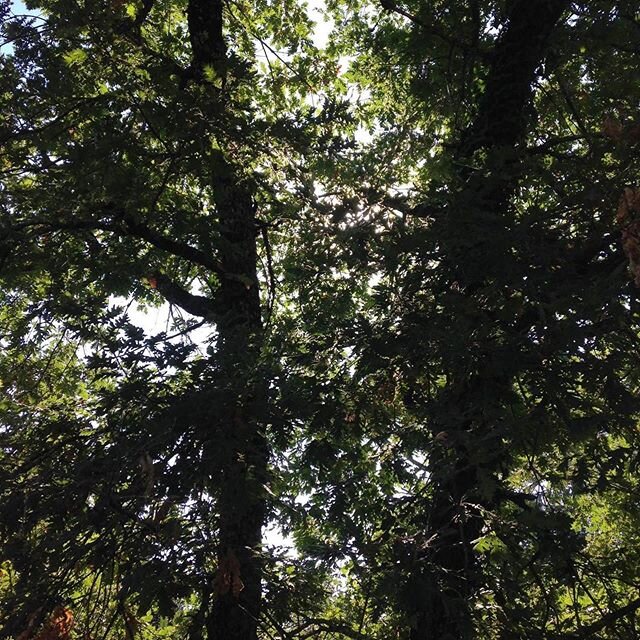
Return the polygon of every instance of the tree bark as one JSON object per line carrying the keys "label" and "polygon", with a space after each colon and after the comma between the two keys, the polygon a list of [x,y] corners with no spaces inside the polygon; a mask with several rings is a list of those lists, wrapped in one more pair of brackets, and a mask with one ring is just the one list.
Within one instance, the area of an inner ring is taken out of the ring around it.
{"label": "tree bark", "polygon": [[[542,62],[549,37],[569,3],[565,0],[517,0],[513,5],[507,26],[495,46],[483,96],[472,124],[463,137],[457,154],[463,167],[474,166],[471,157],[478,151],[504,149],[503,171],[494,172],[500,177],[488,181],[482,173],[462,168],[460,172],[467,185],[457,196],[442,222],[448,260],[456,270],[457,286],[464,295],[471,296],[489,278],[497,276],[488,257],[502,245],[493,242],[508,233],[504,222],[508,215],[508,205],[519,180],[519,161],[516,149],[526,135],[536,69]],[[428,530],[424,538],[432,542],[419,556],[415,573],[407,582],[408,593],[414,592],[413,624],[410,633],[411,640],[461,640],[474,637],[469,601],[477,584],[477,572],[472,543],[482,533],[482,513],[465,508],[465,504],[475,504],[487,509],[494,506],[478,492],[478,467],[473,464],[468,445],[454,443],[455,461],[442,475],[429,510]],[[464,408],[456,412],[465,416],[464,422],[454,427],[458,434],[468,433],[471,426],[485,441],[495,425],[489,423],[476,403],[490,384],[493,403],[498,403],[510,389],[511,379],[487,380],[482,363],[478,363],[475,375],[450,383],[451,401]],[[478,242],[472,253],[464,230],[483,228],[485,243]],[[500,463],[502,457],[499,451],[490,450],[483,471]]]}
{"label": "tree bark", "polygon": [[[223,151],[211,150],[210,183],[218,219],[218,251],[219,263],[214,271],[220,282],[215,298],[217,341],[213,365],[217,372],[217,397],[221,399],[216,422],[219,430],[207,445],[217,450],[208,459],[215,459],[217,468],[211,470],[217,481],[211,483],[210,493],[216,497],[218,514],[217,567],[212,591],[213,599],[206,618],[207,640],[256,640],[260,612],[262,568],[260,558],[260,547],[266,510],[264,492],[267,475],[268,450],[261,421],[266,393],[266,382],[260,371],[262,330],[257,265],[255,205],[252,186]],[[193,79],[197,82],[205,81],[207,67],[213,69],[224,84],[227,60],[227,48],[223,33],[224,21],[224,3],[219,0],[188,0],[187,14],[192,56]]]}
{"label": "tree bark", "polygon": [[217,323],[218,341],[215,357],[224,391],[223,396],[220,441],[212,444],[218,448],[217,458],[222,460],[219,486],[211,488],[218,496],[219,521],[217,558],[218,564],[214,587],[214,601],[207,623],[208,640],[252,640],[256,638],[261,596],[261,565],[259,553],[265,514],[264,486],[267,479],[267,447],[260,419],[264,409],[265,381],[260,372],[261,314],[256,267],[257,263],[255,209],[250,189],[244,186],[230,164],[220,156],[215,166],[213,184],[220,225],[220,254],[223,270],[234,277],[222,277],[216,305],[226,311]]}

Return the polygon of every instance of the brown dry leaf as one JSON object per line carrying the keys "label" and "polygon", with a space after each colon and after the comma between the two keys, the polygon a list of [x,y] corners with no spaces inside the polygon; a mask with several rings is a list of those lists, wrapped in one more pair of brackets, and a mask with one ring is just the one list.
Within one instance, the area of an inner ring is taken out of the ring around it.
{"label": "brown dry leaf", "polygon": [[630,187],[626,187],[623,192],[624,197],[630,210],[631,211],[640,212],[640,190],[635,188]]}
{"label": "brown dry leaf", "polygon": [[450,447],[451,443],[449,437],[449,433],[446,431],[440,431],[435,435],[434,439],[435,441],[443,444],[448,447]]}
{"label": "brown dry leaf", "polygon": [[607,115],[602,124],[601,130],[604,136],[616,142],[623,141],[632,145],[640,142],[640,124],[629,125],[625,126],[616,118],[610,115]]}
{"label": "brown dry leaf", "polygon": [[214,595],[224,595],[230,592],[236,599],[244,588],[244,585],[241,579],[240,564],[236,555],[232,549],[228,549],[226,555],[220,560],[216,574],[214,585]]}
{"label": "brown dry leaf", "polygon": [[60,606],[54,610],[49,620],[41,631],[35,636],[34,640],[69,640],[72,629],[74,625],[74,616],[70,609]]}
{"label": "brown dry leaf", "polygon": [[148,452],[144,452],[140,457],[139,461],[142,472],[145,478],[145,495],[149,496],[153,490],[155,482],[155,469],[152,458]]}
{"label": "brown dry leaf", "polygon": [[634,277],[634,281],[637,286],[640,286],[640,220],[635,220],[628,225],[622,232],[622,243],[624,252],[629,261],[629,268],[631,273]]}
{"label": "brown dry leaf", "polygon": [[631,221],[631,213],[640,213],[640,189],[626,187],[620,197],[616,215],[616,222],[621,225],[629,224]]}
{"label": "brown dry leaf", "polygon": [[622,125],[618,119],[610,115],[607,115],[604,120],[601,128],[604,135],[609,138],[613,140],[618,141],[622,139],[624,130]]}
{"label": "brown dry leaf", "polygon": [[628,217],[630,213],[628,207],[626,200],[623,196],[620,197],[615,219],[617,224],[623,225],[628,223]]}

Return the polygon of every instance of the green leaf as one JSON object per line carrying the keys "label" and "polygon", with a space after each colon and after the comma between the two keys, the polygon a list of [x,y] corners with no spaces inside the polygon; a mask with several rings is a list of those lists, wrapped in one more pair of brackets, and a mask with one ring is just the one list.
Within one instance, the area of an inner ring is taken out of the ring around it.
{"label": "green leaf", "polygon": [[76,48],[64,54],[63,58],[66,64],[70,67],[78,66],[83,64],[87,58],[87,55],[86,51],[80,48]]}

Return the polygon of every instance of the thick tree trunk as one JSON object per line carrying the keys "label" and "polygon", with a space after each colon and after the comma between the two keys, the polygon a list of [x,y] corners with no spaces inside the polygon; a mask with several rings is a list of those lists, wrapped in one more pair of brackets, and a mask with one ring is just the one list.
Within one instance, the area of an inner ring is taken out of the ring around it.
{"label": "thick tree trunk", "polygon": [[[473,123],[462,140],[458,154],[463,166],[474,166],[470,156],[483,149],[489,152],[502,148],[503,171],[489,181],[481,174],[462,169],[467,186],[458,196],[442,223],[447,246],[447,258],[456,269],[457,285],[463,294],[470,296],[488,279],[495,277],[491,252],[500,250],[500,238],[507,238],[508,203],[518,183],[519,165],[516,152],[511,151],[525,139],[535,71],[542,61],[549,37],[568,4],[567,0],[517,0],[513,5],[509,21],[495,48],[485,90]],[[414,585],[421,596],[411,614],[414,619],[410,635],[411,640],[462,640],[474,637],[469,604],[478,579],[472,543],[481,533],[483,524],[480,510],[465,509],[464,503],[491,508],[490,500],[478,496],[478,471],[467,445],[453,444],[457,460],[441,480],[429,511],[429,526],[425,538],[432,542],[422,555],[415,574],[408,582],[409,593]],[[476,374],[472,379],[455,381],[450,391],[465,421],[451,430],[467,435],[471,426],[482,442],[486,441],[495,425],[488,422],[477,402],[491,388],[492,401],[497,407],[511,385],[508,376],[501,380],[487,380],[482,363],[477,363]],[[498,451],[488,450],[483,470],[485,474],[503,458]],[[483,229],[484,244],[478,238],[472,253],[465,230]],[[457,440],[463,442],[469,438],[462,437]]]}
{"label": "thick tree trunk", "polygon": [[217,558],[218,565],[214,586],[214,600],[207,623],[208,640],[254,640],[260,611],[261,581],[260,544],[265,515],[264,486],[266,479],[267,452],[260,418],[263,413],[265,389],[259,370],[261,334],[260,304],[256,268],[255,211],[251,191],[223,158],[219,156],[213,169],[213,187],[220,227],[220,260],[223,273],[217,305],[225,311],[218,323],[218,343],[215,357],[223,389],[219,441],[212,444],[219,449],[216,457],[222,461],[218,485],[211,490],[218,496],[219,525]]}
{"label": "thick tree trunk", "polygon": [[467,503],[478,504],[479,498],[475,493],[477,485],[477,471],[461,446],[455,467],[437,489],[430,509],[429,528],[424,538],[431,542],[420,557],[420,568],[417,576],[421,598],[420,607],[415,613],[416,619],[410,633],[411,640],[455,640],[474,637],[468,609],[469,600],[476,584],[476,569],[471,542],[481,534],[482,521],[478,513],[470,512]]}
{"label": "thick tree trunk", "polygon": [[262,529],[265,516],[264,485],[266,481],[267,451],[260,418],[264,411],[265,381],[260,374],[261,318],[256,264],[257,260],[255,209],[250,188],[244,185],[232,167],[220,156],[214,166],[213,187],[220,227],[220,261],[224,274],[218,296],[218,306],[225,311],[218,323],[218,342],[215,356],[223,391],[220,441],[212,444],[219,448],[217,459],[222,459],[220,485],[211,489],[218,495],[219,526],[218,531],[217,570],[214,587],[214,600],[207,623],[208,640],[252,640],[256,638],[261,596],[261,563],[259,555]]}
{"label": "thick tree trunk", "polygon": [[[265,514],[264,486],[266,481],[268,451],[261,423],[266,392],[264,377],[260,375],[261,315],[257,273],[256,225],[252,187],[223,152],[212,151],[210,171],[211,186],[218,216],[218,252],[220,267],[220,287],[216,296],[216,308],[221,311],[216,321],[218,336],[214,362],[221,388],[217,439],[210,444],[218,450],[210,458],[216,460],[220,468],[213,470],[217,482],[209,489],[217,498],[218,523],[217,568],[212,592],[213,598],[206,621],[208,640],[256,640],[261,597],[261,573],[260,546]],[[224,3],[219,0],[189,0],[187,10],[189,33],[192,50],[192,76],[195,82],[202,81],[207,67],[213,68],[224,86],[228,53],[223,33],[224,21]]]}

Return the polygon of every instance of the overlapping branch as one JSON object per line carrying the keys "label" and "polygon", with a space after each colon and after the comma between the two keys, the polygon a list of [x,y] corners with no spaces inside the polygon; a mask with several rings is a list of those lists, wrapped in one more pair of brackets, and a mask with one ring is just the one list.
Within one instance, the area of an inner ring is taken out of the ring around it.
{"label": "overlapping branch", "polygon": [[[217,260],[187,243],[178,241],[154,230],[144,223],[137,221],[131,216],[121,211],[110,220],[102,219],[75,219],[57,222],[40,219],[35,219],[12,225],[5,233],[2,241],[9,241],[12,235],[28,229],[35,229],[39,235],[59,231],[107,231],[123,237],[131,237],[144,240],[156,248],[166,252],[175,257],[182,258],[197,266],[203,267],[220,278],[225,277],[237,279],[242,277],[232,274],[227,274]],[[190,293],[175,283],[166,274],[154,273],[155,288],[172,304],[178,306],[192,315],[213,321],[218,315],[216,299]]]}

